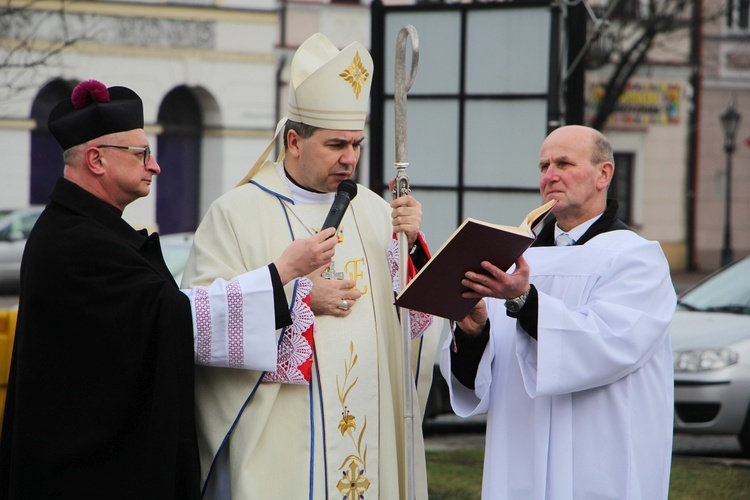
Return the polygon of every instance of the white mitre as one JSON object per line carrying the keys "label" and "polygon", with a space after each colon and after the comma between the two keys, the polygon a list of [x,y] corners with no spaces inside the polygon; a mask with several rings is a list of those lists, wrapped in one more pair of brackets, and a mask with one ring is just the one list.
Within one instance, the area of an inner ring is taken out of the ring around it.
{"label": "white mitre", "polygon": [[361,43],[355,42],[340,51],[324,35],[317,33],[306,40],[295,53],[291,66],[291,77],[288,100],[288,119],[321,128],[339,130],[363,130],[365,122],[373,70],[373,63],[369,53]]}
{"label": "white mitre", "polygon": [[292,59],[289,89],[287,117],[283,118],[277,126],[275,136],[268,147],[239,185],[247,183],[266,161],[279,134],[288,120],[320,128],[338,130],[364,130],[373,71],[373,60],[366,48],[359,42],[352,43],[340,51],[336,47],[327,37],[317,32],[300,45]]}

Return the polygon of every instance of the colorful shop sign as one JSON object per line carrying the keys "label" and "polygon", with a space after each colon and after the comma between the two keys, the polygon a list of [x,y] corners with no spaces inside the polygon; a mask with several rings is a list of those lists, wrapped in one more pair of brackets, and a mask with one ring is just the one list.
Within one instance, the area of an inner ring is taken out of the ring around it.
{"label": "colorful shop sign", "polygon": [[[681,84],[665,83],[646,83],[632,82],[627,84],[626,89],[620,97],[614,112],[608,117],[608,123],[619,124],[679,124],[679,110],[682,88]],[[597,83],[590,86],[589,104],[590,108],[590,119],[597,112],[605,93],[605,88],[603,84]]]}

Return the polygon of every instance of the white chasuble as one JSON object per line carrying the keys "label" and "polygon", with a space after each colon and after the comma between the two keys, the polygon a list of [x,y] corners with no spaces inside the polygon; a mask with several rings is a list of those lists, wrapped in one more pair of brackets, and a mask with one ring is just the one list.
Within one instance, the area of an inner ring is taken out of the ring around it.
{"label": "white chasuble", "polygon": [[[401,330],[396,313],[388,255],[392,231],[390,208],[383,199],[362,186],[342,219],[343,241],[336,247],[332,272],[345,274],[363,294],[347,317],[315,316],[311,383],[260,382],[269,372],[198,366],[196,370],[196,407],[203,482],[208,484],[206,498],[245,500],[276,498],[305,499],[397,499],[403,496],[404,419],[403,400],[404,377],[401,359]],[[293,202],[289,188],[270,163],[265,165],[250,183],[231,190],[213,203],[196,233],[194,247],[186,269],[184,284],[203,285],[218,277],[230,278],[247,270],[264,267],[281,255],[294,238],[305,238],[324,221],[331,203],[303,204]],[[426,473],[420,416],[429,388],[441,323],[436,320],[423,337],[413,340],[414,368],[419,370],[414,412],[415,482],[418,500],[427,498]],[[305,308],[296,313],[304,279],[285,287],[295,325],[305,329]]]}

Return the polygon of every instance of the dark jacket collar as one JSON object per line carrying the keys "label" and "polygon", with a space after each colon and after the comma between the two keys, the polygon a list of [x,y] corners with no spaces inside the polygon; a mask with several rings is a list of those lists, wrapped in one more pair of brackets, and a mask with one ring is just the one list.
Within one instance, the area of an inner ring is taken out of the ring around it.
{"label": "dark jacket collar", "polygon": [[112,205],[108,204],[80,186],[64,178],[59,178],[50,197],[52,204],[57,204],[64,208],[81,216],[90,218],[110,229],[136,249],[140,249],[145,242],[148,235],[146,230],[137,231],[122,219],[122,211]]}
{"label": "dark jacket collar", "polygon": [[[616,200],[612,199],[608,199],[606,208],[602,215],[573,245],[583,245],[594,237],[602,233],[610,231],[623,229],[630,230],[628,226],[617,218],[618,204]],[[556,219],[552,215],[540,232],[536,240],[532,246],[554,246],[554,228]]]}

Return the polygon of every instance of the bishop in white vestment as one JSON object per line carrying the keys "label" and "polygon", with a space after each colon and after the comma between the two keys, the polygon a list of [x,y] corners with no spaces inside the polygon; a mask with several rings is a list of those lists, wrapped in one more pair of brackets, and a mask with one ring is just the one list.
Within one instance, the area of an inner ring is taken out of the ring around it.
{"label": "bishop in white vestment", "polygon": [[[398,246],[393,234],[395,224],[390,204],[362,185],[339,225],[333,261],[324,276],[351,281],[354,285],[332,298],[338,306],[322,314],[314,313],[316,288],[331,289],[316,277],[298,279],[284,288],[292,323],[278,331],[277,364],[266,371],[210,367],[197,367],[196,388],[200,456],[206,498],[260,499],[395,499],[404,497],[404,383],[410,383],[416,392],[414,415],[414,482],[418,499],[427,498],[426,471],[420,419],[429,389],[440,326],[431,316],[410,312],[413,373],[403,373],[401,328],[394,301],[398,275]],[[333,202],[337,183],[353,174],[361,141],[365,112],[372,62],[365,48],[357,42],[340,51],[321,35],[315,35],[301,46],[293,59],[289,114],[297,125],[285,132],[287,158],[282,162],[265,161],[268,150],[239,186],[214,201],[198,229],[183,282],[197,284],[265,266],[295,240],[318,232]],[[415,245],[426,250],[422,237],[415,234]],[[316,127],[308,137],[302,125]]]}

